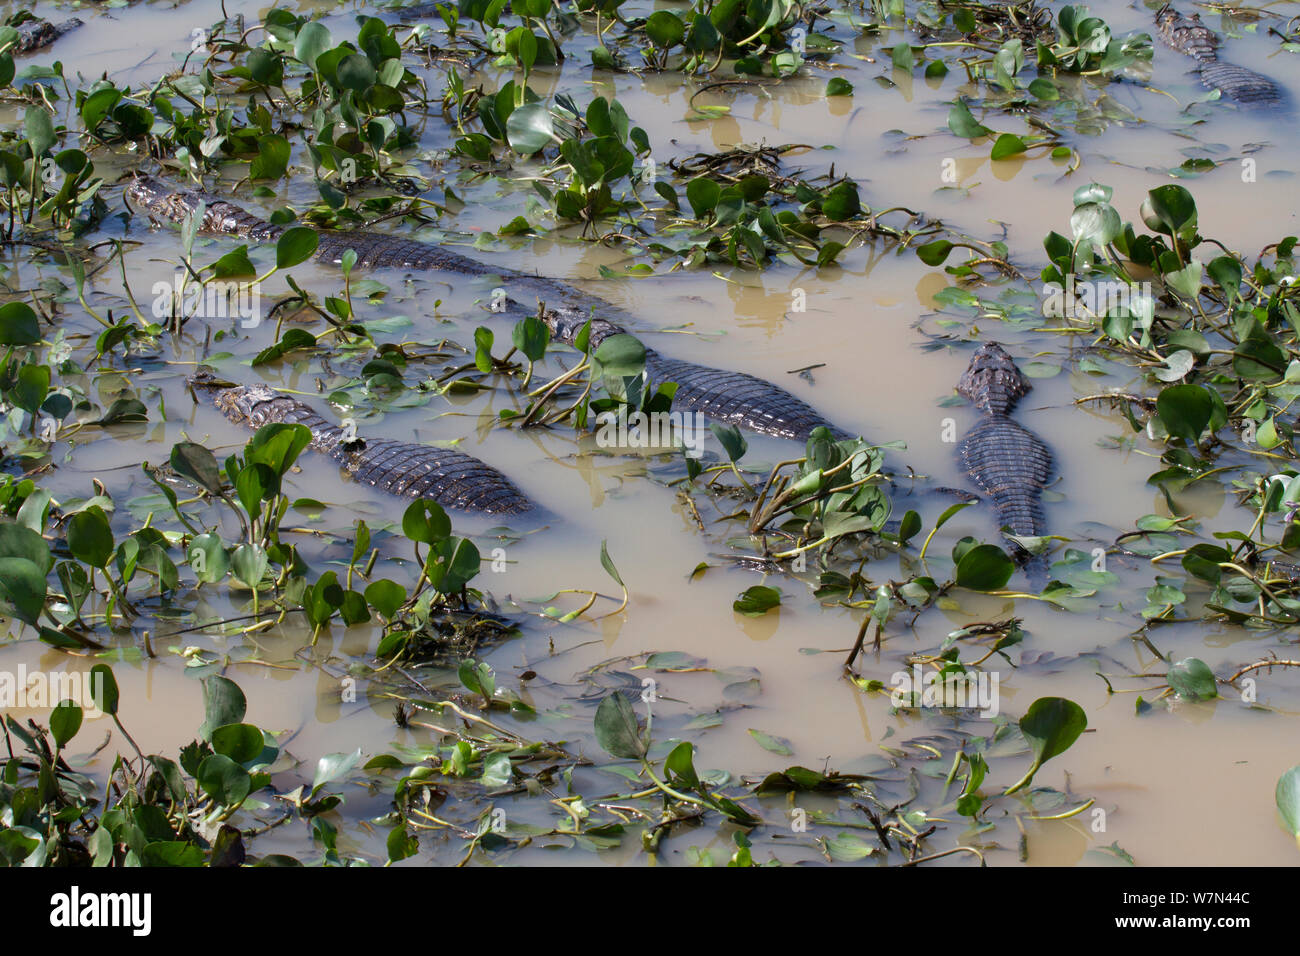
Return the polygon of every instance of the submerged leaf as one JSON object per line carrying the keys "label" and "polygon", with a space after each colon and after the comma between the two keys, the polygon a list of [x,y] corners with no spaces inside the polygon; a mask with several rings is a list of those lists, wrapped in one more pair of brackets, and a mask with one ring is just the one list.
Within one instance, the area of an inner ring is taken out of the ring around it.
{"label": "submerged leaf", "polygon": [[599,705],[595,717],[595,735],[600,746],[613,756],[626,759],[643,759],[647,752],[646,744],[642,739],[638,720],[628,699],[621,694],[615,692],[606,696]]}

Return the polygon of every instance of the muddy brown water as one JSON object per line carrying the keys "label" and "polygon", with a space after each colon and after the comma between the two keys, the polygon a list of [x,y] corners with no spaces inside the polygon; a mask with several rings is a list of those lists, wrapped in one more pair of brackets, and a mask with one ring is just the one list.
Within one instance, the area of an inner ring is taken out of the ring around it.
{"label": "muddy brown water", "polygon": [[[561,431],[531,434],[488,428],[510,397],[502,392],[448,398],[360,423],[389,437],[452,442],[512,475],[546,514],[507,550],[508,570],[478,580],[503,604],[527,612],[523,635],[487,655],[505,686],[530,669],[540,676],[521,691],[543,716],[521,732],[576,742],[601,761],[590,735],[592,703],[575,701],[575,675],[611,657],[678,649],[723,670],[754,669],[762,692],[695,740],[698,765],[754,776],[790,764],[851,770],[869,763],[890,731],[899,740],[945,723],[936,716],[891,713],[885,696],[865,696],[839,673],[862,612],[822,607],[799,580],[728,567],[725,530],[701,534],[672,490],[646,476],[656,460],[615,454]],[[814,66],[810,78],[706,92],[695,103],[730,106],[728,116],[700,119],[680,75],[597,77],[577,65],[533,78],[538,93],[615,94],[666,159],[748,143],[831,145],[789,157],[792,166],[854,174],[869,204],[920,209],[986,239],[1004,235],[1018,264],[1036,274],[1048,230],[1068,232],[1071,190],[1093,179],[1115,187],[1115,207],[1132,220],[1147,189],[1171,181],[1167,170],[1193,155],[1227,160],[1209,174],[1187,181],[1199,203],[1201,231],[1246,254],[1295,231],[1295,125],[1220,109],[1188,124],[1172,98],[1128,82],[1098,89],[1134,118],[1068,137],[1083,157],[1078,172],[1047,158],[990,163],[987,144],[968,145],[946,133],[947,104],[963,89],[956,72],[939,82],[893,74],[881,53],[900,33],[858,42],[854,98],[822,98],[826,72]],[[1038,776],[1107,809],[1105,832],[1093,832],[1092,817],[1029,825],[1029,865],[1081,863],[1088,850],[1117,842],[1141,864],[1292,864],[1296,849],[1276,823],[1272,791],[1279,775],[1295,763],[1299,678],[1285,672],[1259,678],[1261,712],[1231,697],[1134,716],[1134,693],[1110,695],[1094,671],[1145,673],[1161,663],[1130,637],[1154,574],[1146,561],[1111,559],[1122,583],[1103,592],[1100,608],[1070,614],[1036,602],[958,592],[949,606],[892,622],[883,649],[859,663],[863,675],[887,680],[910,652],[936,647],[946,633],[970,622],[1022,615],[1030,666],[1000,670],[1003,713],[1018,715],[1038,696],[1068,696],[1087,710],[1090,732]],[[949,283],[942,273],[884,247],[854,247],[821,273],[779,264],[761,274],[692,272],[641,280],[599,280],[599,268],[630,262],[619,250],[560,239],[499,240],[479,257],[573,281],[626,308],[649,343],[667,354],[752,373],[786,385],[837,422],[874,440],[907,442],[900,458],[943,484],[961,484],[943,428],[950,417],[960,432],[975,419],[970,408],[943,406],[966,362],[966,350],[921,351],[941,315],[933,296]],[[334,626],[307,652],[305,631],[289,625],[248,636],[200,631],[169,636],[177,625],[160,621],[151,637],[159,657],[117,661],[126,724],[145,751],[169,753],[189,741],[202,718],[202,696],[179,648],[233,660],[225,672],[245,688],[252,723],[287,732],[304,780],[321,753],[430,745],[427,733],[395,728],[387,698],[340,699],[340,675],[374,649],[374,630]],[[1161,450],[1108,408],[1073,406],[1075,397],[1142,383],[1115,365],[1107,378],[1067,372],[1036,380],[1017,417],[1052,446],[1061,477],[1047,506],[1049,525],[1087,551],[1166,506],[1146,480]],[[60,447],[49,486],[62,496],[86,496],[97,476],[117,501],[119,529],[157,506],[137,464],[165,461],[173,443],[187,438],[235,451],[248,434],[190,399],[177,375],[202,355],[202,335],[192,334],[128,379],[168,408],[146,426],[85,435],[69,459]],[[143,85],[180,63],[192,32],[221,18],[219,3],[198,0],[176,7],[160,4],[78,11],[92,23],[26,62],[62,60],[68,73]],[[375,274],[392,289],[382,304],[363,306],[364,320],[406,316],[412,324],[389,338],[468,340],[479,323],[507,342],[510,326],[476,310],[485,289],[452,276]],[[330,504],[320,515],[292,514],[285,523],[347,538],[358,517],[377,527],[401,513],[391,499],[343,480],[328,460],[307,456],[290,492]],[[1294,636],[1190,622],[1155,635],[1166,652],[1203,658],[1219,675],[1285,647]],[[320,366],[300,359],[253,370],[243,363],[272,340],[264,325],[210,346],[233,354],[219,366],[229,376],[295,390],[331,415],[317,388]],[[632,593],[625,613],[596,622],[548,623],[528,599],[575,587],[618,593],[598,560],[603,539]],[[457,190],[470,203],[439,225],[463,237],[493,230],[528,210],[530,190],[518,181]],[[127,259],[136,295],[175,274],[176,232],[108,220],[102,232],[139,242]],[[726,704],[723,682],[709,675],[656,674],[670,713],[703,713]],[[1251,65],[1300,92],[1300,61],[1260,35],[1231,41],[1224,58]],[[1019,358],[1069,367],[1068,339],[1006,330],[993,318],[975,321],[980,336],[1005,341]],[[27,639],[0,644],[0,670],[89,667]],[[1155,77],[1173,97],[1200,95],[1182,57],[1156,45]],[[757,582],[782,588],[781,610],[755,620],[732,611],[735,595]],[[944,527],[935,567],[961,534],[993,539],[993,516],[977,506]],[[1245,528],[1249,516],[1212,488],[1192,499],[1207,525]],[[450,133],[432,118],[415,167],[455,185],[454,164],[436,165]],[[183,625],[236,613],[242,605],[208,589],[187,603]],[[61,272],[6,251],[10,289],[28,288]],[[1146,11],[1110,1],[1091,5],[1120,33],[1150,27]],[[312,263],[291,270],[297,282],[324,295],[342,286],[337,269]],[[93,279],[92,305],[120,307],[121,277],[110,269]],[[666,843],[669,860],[681,860],[688,845],[727,849],[725,838],[704,830]],[[384,801],[349,787],[345,816],[353,821],[384,813]],[[797,451],[789,442],[752,436],[750,458],[773,463]],[[348,826],[340,850],[382,855],[382,841]],[[265,837],[257,847],[311,855],[302,832]],[[749,727],[788,738],[795,753],[786,759],[762,751]],[[491,549],[493,521],[455,517],[456,527]],[[412,862],[455,860],[457,846],[432,840]],[[634,850],[597,857],[570,849],[564,863],[633,862]],[[304,3],[290,9],[330,11],[336,38],[351,28],[350,12]],[[72,297],[64,312],[69,330],[95,330]],[[305,202],[311,184],[289,181],[279,202]],[[1001,131],[1022,132],[1020,120],[999,114],[985,121]],[[473,79],[495,89],[510,76],[489,67]],[[256,18],[265,8],[232,0],[225,9]],[[542,864],[558,857],[535,848],[514,859]],[[1014,845],[990,855],[990,863],[1014,864]],[[927,530],[944,502],[921,502]],[[233,245],[201,242],[201,262]],[[791,311],[793,290],[806,294],[807,312]],[[942,180],[945,159],[955,160],[956,184]],[[814,364],[813,385],[790,372]],[[425,70],[434,91],[443,85],[439,68]],[[806,846],[781,858],[817,858]],[[1014,778],[994,764],[995,784]],[[888,560],[869,572],[888,577]]]}

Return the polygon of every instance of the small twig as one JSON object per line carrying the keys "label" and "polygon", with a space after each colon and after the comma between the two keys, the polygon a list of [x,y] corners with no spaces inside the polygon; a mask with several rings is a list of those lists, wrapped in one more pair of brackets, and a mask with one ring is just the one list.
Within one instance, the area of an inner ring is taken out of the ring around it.
{"label": "small twig", "polygon": [[1245,674],[1253,670],[1263,668],[1270,668],[1274,666],[1279,666],[1300,667],[1300,661],[1277,659],[1271,659],[1267,660],[1262,660],[1248,665],[1242,668],[1224,682],[1232,685],[1239,678]]}
{"label": "small twig", "polygon": [[900,865],[906,867],[914,866],[954,854],[962,852],[969,852],[979,857],[981,868],[987,865],[981,852],[973,847],[960,846],[924,857],[907,861]]}

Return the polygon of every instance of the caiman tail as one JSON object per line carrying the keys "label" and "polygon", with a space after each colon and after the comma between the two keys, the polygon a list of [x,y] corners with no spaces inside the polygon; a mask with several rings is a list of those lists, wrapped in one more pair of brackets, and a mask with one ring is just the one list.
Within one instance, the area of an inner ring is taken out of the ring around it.
{"label": "caiman tail", "polygon": [[506,476],[474,457],[450,449],[388,439],[357,439],[349,441],[343,429],[325,419],[306,404],[263,385],[241,386],[222,382],[202,372],[189,380],[191,385],[203,393],[233,422],[255,428],[274,423],[300,424],[311,430],[311,448],[336,460],[353,479],[394,495],[412,498],[431,498],[446,507],[472,512],[512,515],[532,511],[533,504]]}
{"label": "caiman tail", "polygon": [[[784,438],[805,441],[814,429],[824,425],[837,440],[853,437],[849,432],[830,423],[814,408],[775,384],[741,372],[727,371],[667,357],[647,347],[645,354],[646,371],[653,383],[675,382],[678,388],[673,401],[675,407],[698,411],[713,420]],[[572,345],[587,321],[587,316],[575,311],[549,310],[543,317],[556,339]],[[606,320],[592,320],[589,342],[593,350],[608,336],[623,333],[624,329]]]}
{"label": "caiman tail", "polygon": [[[1053,473],[1052,453],[1037,436],[1008,417],[1021,397],[1032,388],[1011,357],[996,343],[987,343],[977,350],[957,386],[958,393],[969,399],[984,416],[967,434],[957,450],[963,469],[992,501],[1001,526],[1018,536],[1041,536],[1046,533],[1040,494]],[[1032,580],[1046,576],[1047,566],[1045,556],[1034,556],[1012,542],[1013,556],[1025,567]]]}

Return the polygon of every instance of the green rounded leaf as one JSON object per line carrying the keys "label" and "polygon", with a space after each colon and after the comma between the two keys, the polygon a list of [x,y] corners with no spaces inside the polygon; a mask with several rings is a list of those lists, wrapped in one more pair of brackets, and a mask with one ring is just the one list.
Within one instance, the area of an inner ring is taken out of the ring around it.
{"label": "green rounded leaf", "polygon": [[1106,202],[1091,202],[1076,206],[1071,216],[1071,227],[1075,239],[1081,242],[1090,242],[1099,248],[1108,245],[1123,232],[1123,226],[1117,211]]}
{"label": "green rounded leaf", "polygon": [[645,23],[646,34],[655,45],[661,48],[668,49],[681,43],[685,37],[686,27],[680,17],[669,11],[660,10],[653,13],[648,17]]}
{"label": "green rounded leaf", "polygon": [[916,251],[919,258],[926,264],[932,266],[939,266],[945,261],[954,247],[952,242],[945,240],[936,240],[917,247]]}
{"label": "green rounded leaf", "polygon": [[38,317],[32,308],[24,302],[14,301],[0,306],[0,345],[9,346],[38,344],[41,340]]}
{"label": "green rounded leaf", "polygon": [[63,700],[52,710],[49,720],[50,731],[55,740],[57,747],[62,748],[76,735],[82,724],[83,718],[83,709],[71,700]]}
{"label": "green rounded leaf", "polygon": [[49,366],[41,364],[26,364],[18,370],[17,380],[11,393],[13,404],[30,414],[35,414],[47,397],[51,379],[51,371]]}
{"label": "green rounded leaf", "polygon": [[512,112],[506,121],[507,140],[512,149],[521,155],[527,156],[536,153],[552,142],[554,134],[554,122],[548,107],[540,101],[525,104]]}
{"label": "green rounded leaf", "polygon": [[287,473],[303,450],[309,446],[312,440],[311,431],[301,424],[275,423],[264,426],[257,431],[246,447],[245,458],[249,465],[262,464],[270,468],[276,476],[281,477]]}
{"label": "green rounded leaf", "polygon": [[367,55],[359,53],[354,53],[344,58],[340,63],[336,71],[336,76],[340,87],[358,92],[363,92],[375,83],[377,78],[376,70]]}
{"label": "green rounded leaf", "polygon": [[47,589],[46,572],[32,561],[19,557],[0,557],[0,612],[13,617],[35,627],[45,604]]}
{"label": "green rounded leaf", "polygon": [[331,753],[320,758],[317,764],[311,792],[313,797],[325,784],[341,778],[349,772],[359,762],[362,755],[361,748],[357,749],[349,753]]}
{"label": "green rounded leaf", "polygon": [[1231,296],[1238,295],[1243,276],[1243,270],[1241,262],[1234,257],[1225,255],[1213,259],[1209,264],[1206,270],[1214,281],[1227,293]]}
{"label": "green rounded leaf", "polygon": [[31,105],[24,112],[24,134],[31,147],[33,156],[39,157],[56,143],[57,139],[51,115],[43,106]]}
{"label": "green rounded leaf", "polygon": [[539,361],[545,354],[550,337],[550,331],[543,321],[534,316],[529,316],[515,324],[512,334],[512,340],[515,346],[532,362]]}
{"label": "green rounded leaf", "polygon": [[93,505],[74,514],[69,520],[67,530],[67,538],[69,549],[77,559],[96,568],[105,568],[114,552],[114,539],[107,516],[98,505]]}
{"label": "green rounded leaf", "polygon": [[610,378],[621,378],[640,376],[645,366],[645,346],[635,337],[625,332],[605,337],[596,349],[593,357],[598,364],[601,374]]}
{"label": "green rounded leaf", "polygon": [[419,838],[410,834],[402,825],[391,830],[386,840],[386,849],[389,861],[393,863],[410,857],[419,851]]}
{"label": "green rounded leaf", "polygon": [[232,806],[238,804],[246,798],[251,791],[252,778],[246,770],[228,756],[218,753],[207,756],[199,767],[195,777],[201,788],[218,804],[224,806]]}
{"label": "green rounded leaf", "polygon": [[404,535],[413,541],[430,544],[446,539],[451,533],[451,523],[444,509],[437,502],[427,499],[419,499],[407,507],[402,519],[402,528]]}
{"label": "green rounded leaf", "polygon": [[1167,673],[1167,682],[1180,698],[1191,700],[1205,700],[1218,697],[1217,684],[1212,670],[1199,658],[1187,658],[1172,664]]}
{"label": "green rounded leaf", "polygon": [[1027,147],[1024,141],[1018,136],[1009,133],[1005,133],[998,136],[991,150],[991,159],[996,161],[1025,152]]}
{"label": "green rounded leaf", "polygon": [[664,763],[665,773],[672,784],[689,789],[698,789],[700,785],[699,777],[693,765],[693,745],[688,741],[681,741],[669,754]]}
{"label": "green rounded leaf", "polygon": [[391,620],[401,606],[406,601],[407,593],[404,587],[388,579],[379,579],[368,585],[364,592],[364,597],[369,604],[385,618]]}
{"label": "green rounded leaf", "polygon": [[192,539],[187,550],[187,560],[197,579],[203,583],[213,583],[223,580],[230,567],[230,558],[219,535],[215,533],[205,533]]}
{"label": "green rounded leaf", "polygon": [[278,134],[267,134],[260,137],[257,142],[258,154],[251,162],[249,168],[249,176],[253,179],[278,179],[285,175],[291,155],[291,146],[286,138]]}
{"label": "green rounded leaf", "polygon": [[431,550],[425,569],[431,585],[442,594],[454,594],[460,592],[472,578],[480,572],[481,556],[476,546],[465,538],[449,537],[440,542]]}
{"label": "green rounded leaf", "polygon": [[117,714],[120,697],[120,692],[114,675],[110,667],[105,664],[96,664],[91,669],[92,686],[96,695],[96,706],[102,712],[109,715]]}
{"label": "green rounded leaf", "polygon": [[963,138],[972,139],[992,134],[992,130],[976,121],[964,100],[958,99],[951,107],[948,118],[948,125],[951,131],[956,135]]}
{"label": "green rounded leaf", "polygon": [[269,560],[266,549],[261,544],[241,544],[234,552],[231,558],[231,567],[237,579],[250,588],[256,589],[264,576]]}
{"label": "green rounded leaf", "polygon": [[212,675],[203,680],[205,707],[205,719],[198,732],[202,740],[211,741],[214,732],[221,727],[242,722],[247,708],[245,695],[235,682],[219,675]]}
{"label": "green rounded leaf", "polygon": [[721,187],[715,182],[704,177],[697,177],[688,184],[686,194],[696,219],[702,219],[716,207],[721,194]]}
{"label": "green rounded leaf", "polygon": [[1015,570],[1015,563],[999,546],[988,544],[982,544],[969,549],[959,559],[956,569],[956,582],[958,586],[980,591],[992,591],[1004,587],[1010,579]]}
{"label": "green rounded leaf", "polygon": [[1157,414],[1171,436],[1182,438],[1190,444],[1195,444],[1209,423],[1214,411],[1214,401],[1209,392],[1201,386],[1189,383],[1175,385],[1162,389],[1157,398]]}
{"label": "green rounded leaf", "polygon": [[300,225],[287,229],[276,242],[276,264],[279,269],[289,268],[308,260],[317,250],[319,243],[319,237],[315,230]]}
{"label": "green rounded leaf", "polygon": [[1087,727],[1087,715],[1079,705],[1068,699],[1055,697],[1037,699],[1019,723],[1022,734],[1034,755],[1034,760],[1028,774],[1007,790],[1007,794],[1014,793],[1030,783],[1038,769],[1050,759],[1064,752],[1074,743]]}
{"label": "green rounded leaf", "polygon": [[1158,187],[1150,191],[1148,200],[1143,204],[1142,213],[1147,225],[1155,231],[1170,235],[1187,233],[1195,230],[1197,223],[1197,211],[1195,201],[1190,192],[1183,186],[1171,184]]}
{"label": "green rounded leaf", "polygon": [[203,446],[192,442],[180,442],[173,447],[170,458],[171,467],[179,474],[189,479],[213,494],[219,494],[222,489],[219,467],[214,455]]}
{"label": "green rounded leaf", "polygon": [[709,425],[711,431],[718,440],[732,462],[739,461],[748,451],[747,440],[736,426],[714,422]]}
{"label": "green rounded leaf", "polygon": [[194,844],[176,840],[153,841],[146,844],[141,855],[141,865],[149,867],[202,867],[205,863],[204,851]]}
{"label": "green rounded leaf", "polygon": [[830,219],[837,222],[844,222],[858,215],[861,211],[861,203],[856,184],[849,182],[841,182],[830,189],[821,203],[823,213]]}
{"label": "green rounded leaf", "polygon": [[259,514],[261,500],[272,497],[278,490],[279,482],[273,469],[267,465],[259,462],[247,466],[240,470],[235,480],[236,495],[246,511],[250,516],[255,517]]}
{"label": "green rounded leaf", "polygon": [[235,723],[216,728],[212,733],[211,742],[214,750],[219,754],[223,754],[238,764],[246,764],[259,756],[265,747],[265,739],[262,731],[256,726],[245,723]]}
{"label": "green rounded leaf", "polygon": [[299,32],[295,40],[294,53],[295,58],[309,67],[315,69],[317,59],[323,52],[332,48],[333,43],[329,30],[317,21],[312,21],[305,24]]}
{"label": "green rounded leaf", "polygon": [[781,592],[777,589],[769,586],[757,585],[749,588],[740,595],[733,603],[733,610],[747,616],[758,617],[779,606],[781,601]]}

